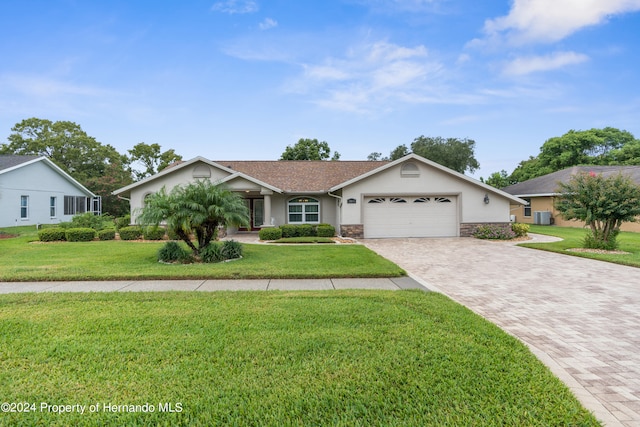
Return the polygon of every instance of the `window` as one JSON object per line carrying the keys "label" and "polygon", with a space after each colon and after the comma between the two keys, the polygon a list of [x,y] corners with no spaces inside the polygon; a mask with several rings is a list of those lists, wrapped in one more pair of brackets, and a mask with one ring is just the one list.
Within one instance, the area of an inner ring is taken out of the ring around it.
{"label": "window", "polygon": [[406,203],[406,200],[402,198],[396,197],[392,197],[391,199],[390,197],[390,202],[393,203]]}
{"label": "window", "polygon": [[288,223],[320,223],[319,210],[319,201],[315,199],[306,197],[300,197],[289,200],[288,204]]}
{"label": "window", "polygon": [[81,196],[64,196],[64,215],[73,215],[86,212],[87,202],[87,197]]}
{"label": "window", "polygon": [[28,214],[29,214],[28,210],[29,206],[29,196],[23,195],[21,196],[20,211],[20,215],[21,219],[28,219]]}
{"label": "window", "polygon": [[531,199],[529,198],[524,198],[522,199],[528,202],[528,204],[524,206],[524,217],[531,217]]}
{"label": "window", "polygon": [[56,211],[57,203],[57,197],[53,196],[51,197],[50,198],[50,216],[51,218],[55,218],[57,213]]}
{"label": "window", "polygon": [[428,203],[430,200],[430,198],[426,197],[419,197],[414,200],[414,203]]}
{"label": "window", "polygon": [[379,203],[383,203],[385,202],[385,198],[379,197],[377,198],[375,198],[368,201],[368,203],[373,204]]}
{"label": "window", "polygon": [[451,200],[449,198],[443,197],[435,197],[434,200],[437,203],[451,203]]}

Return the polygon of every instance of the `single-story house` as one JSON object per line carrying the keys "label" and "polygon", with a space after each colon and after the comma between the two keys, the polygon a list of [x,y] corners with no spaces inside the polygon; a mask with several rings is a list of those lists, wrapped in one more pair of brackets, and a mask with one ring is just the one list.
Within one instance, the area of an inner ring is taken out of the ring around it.
{"label": "single-story house", "polygon": [[9,155],[0,155],[0,226],[5,227],[26,225],[49,224],[70,221],[75,214],[89,212],[100,214],[101,208],[101,199],[78,182],[47,158],[43,156]]}
{"label": "single-story house", "polygon": [[250,231],[284,224],[329,223],[343,236],[359,238],[408,237],[444,237],[469,236],[477,224],[509,224],[510,204],[526,203],[518,198],[417,155],[411,154],[394,161],[212,161],[199,157],[168,167],[157,174],[117,190],[113,194],[130,199],[132,223],[143,206],[145,197],[165,187],[168,192],[175,186],[199,179],[206,179],[226,185],[230,189],[242,194],[251,213]]}
{"label": "single-story house", "polygon": [[[525,181],[503,188],[502,190],[519,198],[526,200],[530,204],[523,206],[512,205],[512,210],[517,222],[533,224],[568,226],[569,227],[584,227],[584,222],[575,220],[564,220],[555,208],[555,199],[559,196],[558,189],[558,183],[568,183],[571,177],[577,174],[593,172],[597,174],[601,174],[605,177],[614,176],[620,173],[628,176],[636,183],[640,185],[640,166],[576,166]],[[640,223],[623,223],[621,230],[628,231],[640,232]]]}

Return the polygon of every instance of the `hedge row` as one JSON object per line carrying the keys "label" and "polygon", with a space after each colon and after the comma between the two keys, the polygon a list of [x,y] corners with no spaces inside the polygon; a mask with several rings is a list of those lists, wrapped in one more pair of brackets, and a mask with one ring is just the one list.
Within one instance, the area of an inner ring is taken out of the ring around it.
{"label": "hedge row", "polygon": [[306,224],[294,225],[290,224],[282,225],[278,227],[274,227],[264,228],[259,231],[259,238],[262,240],[277,240],[281,238],[296,237],[331,237],[335,236],[335,229],[331,224],[317,224],[319,225]]}
{"label": "hedge row", "polygon": [[49,228],[40,230],[38,233],[39,240],[45,242],[59,241],[80,242],[92,241],[96,238],[97,232],[92,228],[68,228],[66,229],[59,227]]}

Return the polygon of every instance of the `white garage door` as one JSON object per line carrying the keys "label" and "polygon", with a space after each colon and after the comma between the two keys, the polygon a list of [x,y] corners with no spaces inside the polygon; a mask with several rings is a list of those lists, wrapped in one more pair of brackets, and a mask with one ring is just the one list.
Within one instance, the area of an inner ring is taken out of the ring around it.
{"label": "white garage door", "polygon": [[453,196],[399,196],[395,197],[381,196],[379,197],[365,197],[364,202],[364,232],[365,238],[402,237],[450,237],[457,236],[458,232],[457,198]]}

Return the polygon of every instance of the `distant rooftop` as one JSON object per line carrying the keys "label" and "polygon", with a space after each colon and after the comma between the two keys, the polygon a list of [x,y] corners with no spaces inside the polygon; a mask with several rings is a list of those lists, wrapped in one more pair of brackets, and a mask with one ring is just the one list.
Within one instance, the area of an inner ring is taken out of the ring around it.
{"label": "distant rooftop", "polygon": [[535,178],[502,188],[502,190],[512,195],[520,197],[533,195],[554,194],[558,193],[558,182],[567,183],[575,174],[593,172],[597,174],[601,174],[605,177],[613,176],[619,173],[630,176],[633,181],[640,185],[640,166],[576,166]]}

